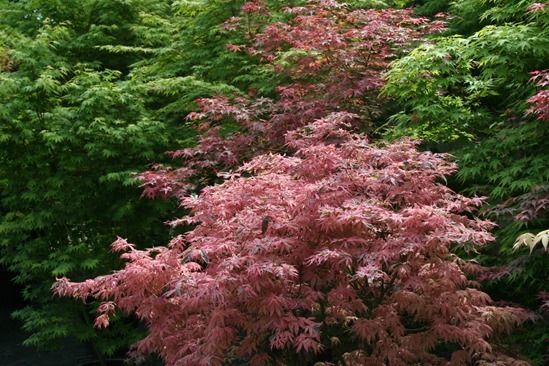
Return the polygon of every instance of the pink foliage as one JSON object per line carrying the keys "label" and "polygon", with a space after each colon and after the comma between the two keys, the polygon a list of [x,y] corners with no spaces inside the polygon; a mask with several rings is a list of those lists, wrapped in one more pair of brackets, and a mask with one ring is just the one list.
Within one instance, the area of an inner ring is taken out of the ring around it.
{"label": "pink foliage", "polygon": [[277,22],[269,24],[253,37],[247,51],[259,56],[266,62],[270,63],[278,73],[287,77],[289,82],[278,89],[280,97],[273,104],[273,113],[267,122],[266,131],[269,139],[283,141],[285,131],[303,126],[333,111],[344,110],[375,115],[380,107],[377,92],[384,83],[383,74],[389,62],[394,59],[396,50],[401,51],[426,34],[443,30],[444,24],[441,20],[430,21],[426,18],[414,17],[411,9],[351,10],[336,1],[310,1],[304,6],[285,9],[294,16],[288,23]]}
{"label": "pink foliage", "polygon": [[[439,31],[445,26],[441,20],[430,21],[426,18],[413,16],[412,10],[385,9],[381,10],[351,10],[335,1],[311,1],[305,6],[285,9],[293,16],[287,23],[277,22],[269,24],[260,31],[252,31],[248,45],[227,45],[228,49],[238,53],[244,50],[259,57],[288,81],[277,88],[278,97],[274,100],[259,98],[229,100],[220,96],[198,100],[199,112],[191,113],[187,118],[197,121],[200,130],[205,131],[196,147],[175,152],[171,155],[183,159],[185,168],[175,169],[157,166],[151,171],[142,174],[146,196],[179,196],[184,188],[188,190],[194,188],[188,180],[205,171],[214,175],[221,171],[232,169],[260,152],[283,149],[285,133],[308,124],[333,112],[345,110],[368,117],[359,121],[366,129],[379,114],[382,102],[378,96],[379,89],[384,83],[383,75],[390,61],[395,58],[397,50],[401,51],[426,34]],[[250,33],[250,16],[259,12],[263,15],[268,9],[259,1],[250,1],[243,6],[245,15],[241,18],[232,17],[223,28]],[[223,119],[230,119],[238,124],[243,132],[237,132],[227,137],[222,137],[217,126]]]}
{"label": "pink foliage", "polygon": [[528,112],[536,116],[538,120],[545,121],[549,121],[549,89],[547,89],[549,86],[549,70],[544,70],[540,71],[535,71],[531,73],[532,76],[531,81],[543,90],[538,91],[535,95],[528,99],[528,103],[532,105]]}
{"label": "pink foliage", "polygon": [[[467,264],[450,252],[450,245],[480,246],[492,240],[489,230],[493,224],[462,214],[472,212],[482,201],[457,194],[437,181],[456,169],[447,156],[417,151],[414,142],[405,140],[382,147],[370,145],[363,135],[350,132],[348,128],[356,116],[347,113],[335,113],[286,134],[286,143],[292,155],[262,154],[245,164],[223,183],[205,188],[200,196],[183,197],[182,202],[192,213],[179,221],[195,225],[193,230],[172,240],[167,247],[138,250],[121,238],[113,246],[127,262],[125,269],[77,284],[62,278],[55,286],[56,294],[84,299],[93,297],[104,301],[97,326],[106,325],[113,306],[135,314],[147,324],[150,334],[135,346],[138,353],[157,352],[168,365],[221,365],[232,359],[251,365],[267,365],[292,359],[303,364],[326,361],[349,365],[461,365],[493,351],[487,339],[496,332],[507,331],[527,317],[519,309],[498,307],[466,277]],[[450,343],[454,349],[447,358],[436,353],[436,346]]]}
{"label": "pink foliage", "polygon": [[258,13],[264,11],[264,4],[260,1],[256,0],[254,1],[250,1],[245,3],[241,8],[242,12],[245,13]]}
{"label": "pink foliage", "polygon": [[543,12],[547,6],[547,3],[532,3],[527,7],[528,12],[532,13]]}

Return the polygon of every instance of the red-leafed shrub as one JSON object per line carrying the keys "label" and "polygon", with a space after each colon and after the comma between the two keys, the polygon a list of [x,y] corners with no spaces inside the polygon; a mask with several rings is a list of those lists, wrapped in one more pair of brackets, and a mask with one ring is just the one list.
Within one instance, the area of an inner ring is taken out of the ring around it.
{"label": "red-leafed shrub", "polygon": [[192,213],[178,222],[194,225],[194,229],[172,240],[168,246],[140,251],[121,238],[113,244],[113,250],[121,252],[128,264],[120,271],[80,283],[62,279],[55,286],[56,294],[84,299],[92,297],[104,302],[96,325],[107,326],[109,315],[117,308],[134,313],[146,323],[150,334],[135,346],[138,353],[157,352],[168,365],[190,366],[234,364],[265,365],[273,364],[311,365],[317,362],[344,365],[463,365],[482,354],[491,354],[489,337],[498,332],[507,331],[527,316],[519,309],[497,307],[465,273],[476,267],[450,253],[450,246],[457,245],[473,248],[492,240],[489,230],[493,224],[473,217],[471,212],[481,201],[456,194],[438,181],[456,168],[444,155],[417,151],[413,142],[405,140],[383,147],[371,146],[363,135],[349,132],[348,125],[356,117],[346,113],[335,113],[297,130],[286,133],[287,146],[293,155],[267,154],[256,157],[236,171],[224,183],[206,188],[201,195],[181,199]]}
{"label": "red-leafed shrub", "polygon": [[[250,31],[251,13],[263,18],[266,10],[261,1],[252,1],[244,5],[244,18],[230,18],[224,28],[251,34],[248,45],[228,45],[231,50],[257,55],[285,82],[276,88],[276,98],[237,98],[233,100],[221,96],[197,100],[200,112],[190,113],[189,119],[198,121],[200,130],[204,132],[196,147],[174,152],[172,157],[184,159],[184,168],[172,169],[161,166],[142,174],[146,197],[180,195],[182,186],[192,188],[189,182],[206,172],[215,172],[233,168],[261,152],[282,149],[286,132],[306,125],[332,112],[347,111],[364,116],[360,121],[363,131],[372,128],[374,119],[379,116],[382,103],[378,96],[389,63],[424,35],[442,30],[444,25],[442,21],[413,16],[412,9],[353,10],[335,1],[309,1],[305,6],[287,8],[286,12],[292,16],[288,22],[274,22],[257,31],[255,27]],[[219,125],[228,119],[236,123],[241,130],[222,138]]]}

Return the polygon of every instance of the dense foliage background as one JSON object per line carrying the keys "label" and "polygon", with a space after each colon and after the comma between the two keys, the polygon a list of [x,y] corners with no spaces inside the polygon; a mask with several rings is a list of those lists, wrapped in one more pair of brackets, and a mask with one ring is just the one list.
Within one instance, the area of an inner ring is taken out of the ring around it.
{"label": "dense foliage background", "polygon": [[[494,243],[472,251],[455,247],[453,253],[485,266],[473,272],[485,291],[500,305],[522,306],[530,311],[530,320],[508,336],[491,339],[495,349],[538,366],[547,362],[549,269],[547,248],[549,221],[548,82],[549,36],[549,5],[531,0],[322,1],[254,1],[88,0],[78,1],[28,0],[0,2],[0,262],[22,287],[27,306],[15,313],[29,333],[28,346],[59,347],[67,335],[93,344],[99,357],[123,350],[146,334],[146,327],[133,316],[102,310],[110,315],[110,327],[99,330],[92,327],[99,302],[87,296],[81,301],[52,296],[50,288],[58,277],[81,281],[125,267],[108,245],[117,236],[130,238],[137,248],[162,245],[195,226],[178,220],[163,224],[188,211],[178,208],[179,201],[227,178],[217,173],[233,170],[258,155],[268,153],[293,156],[297,150],[288,147],[285,134],[336,112],[347,111],[359,116],[350,123],[355,132],[368,134],[379,146],[404,136],[422,139],[421,149],[452,154],[460,169],[446,180],[449,187],[465,196],[486,196],[480,215],[497,223]],[[264,215],[261,233],[268,231],[271,215]],[[438,348],[437,357],[453,351]]]}

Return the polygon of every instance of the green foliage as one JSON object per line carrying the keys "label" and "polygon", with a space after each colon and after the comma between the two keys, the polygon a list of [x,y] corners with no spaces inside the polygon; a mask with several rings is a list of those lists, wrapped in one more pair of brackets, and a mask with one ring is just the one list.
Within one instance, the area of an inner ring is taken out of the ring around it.
{"label": "green foliage", "polygon": [[133,235],[140,244],[165,240],[167,232],[163,222],[174,208],[172,203],[141,200],[139,184],[132,173],[143,171],[151,161],[163,161],[165,151],[180,145],[189,134],[184,127],[169,126],[147,110],[142,88],[124,76],[130,63],[140,58],[113,53],[107,46],[116,47],[130,45],[135,38],[128,23],[137,19],[137,2],[121,1],[90,1],[74,2],[74,7],[55,1],[22,1],[14,3],[0,2],[0,34],[1,56],[9,59],[0,70],[0,237],[0,263],[14,273],[17,282],[24,286],[24,297],[30,306],[15,313],[30,333],[26,344],[46,348],[58,346],[65,336],[74,336],[84,341],[93,341],[99,353],[110,353],[135,341],[140,332],[125,319],[109,330],[98,333],[90,327],[96,305],[71,303],[52,297],[50,287],[57,277],[70,274],[81,279],[118,268],[119,262],[110,255],[109,244],[119,235]]}
{"label": "green foliage", "polygon": [[[161,120],[179,123],[185,115],[196,108],[194,102],[197,98],[218,95],[240,95],[244,92],[251,92],[266,95],[272,94],[274,88],[279,82],[271,69],[259,63],[258,59],[252,57],[244,50],[236,52],[226,48],[230,44],[247,44],[250,40],[250,35],[245,32],[236,32],[223,28],[223,23],[239,13],[240,8],[244,1],[200,1],[185,1],[160,2],[138,13],[136,21],[131,25],[131,31],[136,40],[136,46],[118,45],[103,46],[102,49],[127,58],[142,56],[129,70],[128,80],[144,98],[145,108]],[[268,19],[250,19],[248,32],[252,33],[258,30]],[[273,17],[280,17],[278,10],[288,2],[269,1],[269,6],[275,10]]]}
{"label": "green foliage", "polygon": [[128,344],[132,344],[142,338],[145,334],[144,330],[136,327],[135,322],[120,314],[113,316],[109,330],[98,330],[89,325],[96,315],[94,306],[90,306],[88,310],[79,304],[65,300],[62,306],[27,307],[14,312],[15,317],[24,323],[23,329],[31,335],[22,344],[32,347],[43,348],[47,341],[47,348],[62,347],[65,338],[71,336],[84,343],[90,343],[99,352],[107,356],[111,356],[121,349],[127,348]]}
{"label": "green foliage", "polygon": [[526,357],[530,360],[533,365],[545,365],[547,360],[547,353],[542,351],[547,348],[547,339],[549,339],[549,327],[542,322],[537,324],[528,324],[523,327],[512,334],[505,340],[507,344],[516,345],[514,348],[521,352]]}
{"label": "green foliage", "polygon": [[493,135],[494,124],[503,125],[509,114],[523,114],[525,107],[525,101],[533,90],[529,82],[529,72],[543,67],[544,60],[549,56],[549,32],[536,24],[518,25],[488,26],[467,38],[455,36],[442,38],[431,44],[425,44],[414,50],[407,56],[395,62],[388,75],[388,82],[384,91],[386,95],[394,97],[403,105],[404,111],[391,117],[390,122],[396,126],[388,131],[391,136],[412,135],[428,141],[452,141],[460,139],[472,140],[477,136]]}
{"label": "green foliage", "polygon": [[[116,269],[120,264],[109,253],[109,245],[117,235],[130,236],[140,244],[164,241],[168,233],[163,223],[174,209],[172,203],[141,200],[139,185],[133,174],[145,170],[150,162],[163,162],[165,151],[191,143],[195,134],[181,119],[193,109],[196,98],[222,94],[235,96],[247,91],[269,95],[278,83],[273,72],[245,52],[227,50],[227,44],[247,44],[250,34],[223,29],[223,23],[237,14],[244,1],[210,1],[92,0],[66,2],[53,0],[0,1],[0,137],[0,263],[15,274],[17,281],[25,287],[24,296],[30,306],[15,313],[31,334],[26,344],[46,348],[59,345],[64,336],[73,336],[94,343],[99,353],[109,353],[134,341],[139,331],[122,319],[107,330],[97,332],[90,327],[95,304],[80,305],[52,298],[49,288],[56,277],[87,278]],[[289,2],[269,1],[273,18],[282,19],[287,16],[278,11]],[[270,19],[257,17],[249,21],[249,32],[256,32]]]}
{"label": "green foliage", "polygon": [[454,31],[464,34],[469,34],[478,30],[484,26],[491,25],[504,25],[508,23],[521,23],[530,21],[538,16],[527,11],[529,6],[540,1],[532,0],[462,0],[451,2],[451,13],[454,17],[451,24]]}
{"label": "green foliage", "polygon": [[[480,121],[485,119],[486,111],[482,108],[475,109],[479,100],[493,92],[491,82],[475,78],[472,74],[473,62],[463,54],[469,44],[469,40],[458,37],[449,37],[439,41],[435,44],[425,44],[414,50],[407,56],[395,62],[390,71],[387,85],[384,90],[385,95],[397,97],[407,109],[389,118],[389,124],[395,124],[397,128],[389,130],[389,134],[394,137],[401,136],[412,136],[429,141],[440,141],[445,142],[463,139],[472,139],[472,134]],[[441,119],[442,114],[445,118]]]}
{"label": "green foliage", "polygon": [[122,57],[111,53],[101,47],[112,44],[123,45],[131,45],[135,40],[135,34],[131,31],[130,24],[136,20],[138,14],[153,1],[147,0],[134,1],[128,0],[97,0],[75,1],[43,0],[24,0],[15,2],[3,0],[0,4],[1,13],[0,26],[6,26],[14,29],[29,37],[37,37],[48,29],[63,26],[65,37],[64,41],[56,44],[57,52],[64,54],[68,59],[76,61],[99,64],[106,68],[115,69],[125,71],[136,58]]}
{"label": "green foliage", "polygon": [[546,168],[549,164],[549,156],[546,152],[546,140],[549,135],[549,125],[536,123],[528,122],[509,127],[493,127],[494,135],[485,138],[478,143],[472,144],[456,152],[460,159],[462,168],[458,174],[458,178],[464,183],[475,181],[475,185],[468,188],[468,192],[472,194],[488,195],[496,201],[500,201],[529,191],[549,181],[549,173]]}
{"label": "green foliage", "polygon": [[450,4],[450,0],[421,0],[413,2],[417,5],[416,12],[420,15],[431,16],[441,12],[446,12]]}

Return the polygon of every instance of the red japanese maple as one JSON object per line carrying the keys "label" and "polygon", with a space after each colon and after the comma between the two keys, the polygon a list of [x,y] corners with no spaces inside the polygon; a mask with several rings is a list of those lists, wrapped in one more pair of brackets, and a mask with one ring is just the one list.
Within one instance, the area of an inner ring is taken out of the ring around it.
{"label": "red japanese maple", "polygon": [[278,22],[268,25],[252,39],[247,51],[260,57],[289,81],[278,88],[279,98],[272,102],[269,118],[262,123],[260,132],[266,135],[270,142],[283,141],[285,131],[305,125],[333,111],[346,110],[364,115],[371,121],[379,112],[378,90],[384,85],[383,73],[397,52],[403,52],[414,41],[429,33],[441,30],[445,24],[440,21],[430,21],[426,18],[414,17],[411,9],[351,10],[336,1],[309,1],[306,6],[289,8],[285,10],[294,16],[288,23]]}
{"label": "red japanese maple", "polygon": [[[189,114],[189,119],[199,121],[199,130],[206,131],[196,147],[174,152],[172,156],[184,159],[184,168],[174,170],[160,165],[140,176],[145,183],[145,196],[180,196],[197,174],[204,176],[205,171],[216,172],[236,167],[240,163],[262,152],[282,149],[286,132],[306,125],[332,112],[347,111],[361,115],[361,127],[367,130],[380,112],[381,102],[378,96],[379,88],[384,84],[383,74],[398,52],[403,52],[416,40],[429,33],[440,31],[445,24],[440,20],[431,21],[426,18],[413,16],[412,9],[353,10],[335,1],[310,1],[304,6],[285,9],[293,17],[287,22],[275,22],[263,27],[250,27],[254,15],[263,19],[268,11],[262,1],[252,1],[244,4],[242,17],[231,18],[223,28],[249,33],[249,44],[227,46],[230,50],[258,55],[287,81],[276,89],[278,96],[274,100],[256,97],[231,99],[221,96],[197,100],[201,112]],[[239,124],[243,132],[234,134],[226,138],[220,136],[218,123],[228,118]]]}
{"label": "red japanese maple", "polygon": [[112,245],[127,262],[125,269],[77,284],[63,278],[55,286],[56,293],[85,300],[91,297],[104,301],[97,322],[98,326],[107,326],[109,315],[117,308],[136,314],[149,328],[149,335],[135,346],[138,353],[156,352],[170,365],[220,365],[236,362],[252,365],[325,363],[345,365],[464,365],[479,355],[491,352],[489,337],[520,322],[526,315],[518,309],[497,307],[467,274],[475,266],[452,255],[450,246],[476,247],[493,239],[488,231],[493,224],[472,217],[471,212],[482,200],[456,194],[438,181],[456,168],[444,155],[416,151],[414,142],[405,140],[382,147],[370,145],[364,136],[347,130],[357,117],[340,111],[286,134],[286,145],[293,155],[267,154],[258,156],[238,169],[224,183],[206,188],[201,195],[181,199],[192,214],[176,222],[194,225],[194,229],[173,239],[168,246],[139,250],[121,238]]}

